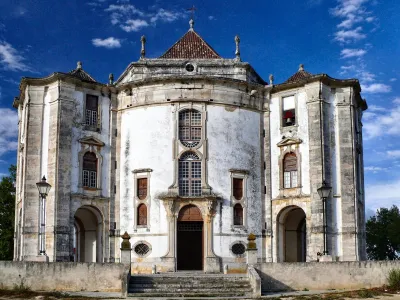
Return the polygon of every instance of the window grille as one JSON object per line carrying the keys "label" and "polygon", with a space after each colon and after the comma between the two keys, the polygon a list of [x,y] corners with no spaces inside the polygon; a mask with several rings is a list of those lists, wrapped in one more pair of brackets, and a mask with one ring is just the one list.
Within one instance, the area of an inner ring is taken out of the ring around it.
{"label": "window grille", "polygon": [[202,189],[201,174],[202,176],[201,169],[201,162],[199,157],[193,152],[185,152],[181,157],[179,161],[179,194],[182,196],[201,196]]}
{"label": "window grille", "polygon": [[150,249],[150,248],[147,244],[143,243],[138,243],[134,248],[135,253],[139,256],[143,257],[147,255],[149,253]]}
{"label": "window grille", "polygon": [[182,144],[187,147],[191,148],[197,146],[202,136],[202,117],[200,112],[196,110],[184,110],[179,113],[179,138]]}
{"label": "window grille", "polygon": [[82,185],[85,187],[96,188],[97,186],[97,159],[96,155],[92,152],[87,152],[83,157],[82,179]]}
{"label": "window grille", "polygon": [[295,154],[293,153],[289,153],[285,155],[283,163],[284,173],[284,179],[283,177],[284,184],[284,188],[291,188],[296,187],[298,186],[297,173],[297,158]]}
{"label": "window grille", "polygon": [[137,180],[137,196],[140,200],[144,200],[147,196],[147,178],[140,178],[138,179]]}
{"label": "window grille", "polygon": [[243,179],[237,178],[233,178],[233,195],[236,200],[241,200],[243,197]]}
{"label": "window grille", "polygon": [[236,204],[234,207],[234,225],[243,225],[243,209],[241,205],[240,204]]}
{"label": "window grille", "polygon": [[86,112],[85,116],[86,120],[86,125],[91,126],[97,126],[98,122],[98,97],[93,95],[86,95]]}
{"label": "window grille", "polygon": [[244,254],[246,250],[245,244],[244,246],[242,243],[236,243],[232,246],[231,250],[234,255],[238,257],[242,257]]}
{"label": "window grille", "polygon": [[144,204],[140,204],[137,208],[137,225],[142,226],[146,226],[147,224],[147,206]]}

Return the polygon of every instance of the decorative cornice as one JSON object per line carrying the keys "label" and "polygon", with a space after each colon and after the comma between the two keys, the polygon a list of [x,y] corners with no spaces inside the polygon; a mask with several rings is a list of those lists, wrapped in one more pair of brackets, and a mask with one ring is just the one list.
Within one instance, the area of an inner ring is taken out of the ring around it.
{"label": "decorative cornice", "polygon": [[101,147],[105,145],[101,140],[94,138],[96,137],[91,136],[87,136],[87,137],[82,138],[78,140],[81,144],[86,144],[98,146],[102,146]]}
{"label": "decorative cornice", "polygon": [[241,169],[236,169],[233,168],[229,169],[229,172],[233,173],[246,174],[246,175],[250,174],[249,170]]}
{"label": "decorative cornice", "polygon": [[141,169],[135,169],[131,172],[134,173],[146,173],[151,172],[154,170],[150,168],[143,168]]}
{"label": "decorative cornice", "polygon": [[281,141],[276,145],[279,147],[281,147],[290,145],[294,144],[298,144],[302,143],[302,140],[298,138],[291,137],[287,137],[289,138],[286,138]]}

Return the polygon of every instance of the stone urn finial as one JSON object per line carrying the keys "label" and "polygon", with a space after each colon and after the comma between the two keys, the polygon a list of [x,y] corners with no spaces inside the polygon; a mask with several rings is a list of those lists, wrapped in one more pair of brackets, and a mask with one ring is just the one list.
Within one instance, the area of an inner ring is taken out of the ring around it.
{"label": "stone urn finial", "polygon": [[141,58],[144,58],[146,53],[145,50],[146,37],[144,35],[142,36],[141,37]]}
{"label": "stone urn finial", "polygon": [[304,71],[304,64],[300,64],[299,66],[299,70],[297,71]]}
{"label": "stone urn finial", "polygon": [[113,73],[110,73],[109,76],[109,83],[111,86],[114,82],[114,77]]}
{"label": "stone urn finial", "polygon": [[121,237],[123,240],[121,244],[121,250],[131,250],[131,245],[130,241],[129,241],[131,237],[130,236],[126,231],[125,232]]}
{"label": "stone urn finial", "polygon": [[82,69],[82,63],[83,62],[79,61],[77,63],[77,69]]}
{"label": "stone urn finial", "polygon": [[236,59],[240,61],[240,38],[237,34],[235,37],[236,50],[235,53]]}
{"label": "stone urn finial", "polygon": [[270,74],[269,77],[269,84],[272,85],[273,85],[274,78],[273,74]]}
{"label": "stone urn finial", "polygon": [[253,233],[250,233],[247,239],[248,240],[248,244],[247,249],[257,249],[256,242],[255,243],[256,237]]}

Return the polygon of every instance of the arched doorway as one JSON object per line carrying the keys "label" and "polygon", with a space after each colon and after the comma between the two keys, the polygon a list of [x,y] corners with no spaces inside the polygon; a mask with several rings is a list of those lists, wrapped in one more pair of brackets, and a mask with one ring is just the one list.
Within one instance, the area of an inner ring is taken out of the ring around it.
{"label": "arched doorway", "polygon": [[180,210],[177,223],[177,270],[203,270],[203,220],[200,209],[194,205],[187,205]]}
{"label": "arched doorway", "polygon": [[283,209],[279,214],[277,218],[278,234],[278,261],[283,262],[306,262],[306,216],[303,210],[297,206],[291,206]]}
{"label": "arched doorway", "polygon": [[74,260],[77,262],[103,262],[102,243],[102,233],[103,229],[101,213],[96,208],[89,206],[81,206],[76,212],[74,216]]}

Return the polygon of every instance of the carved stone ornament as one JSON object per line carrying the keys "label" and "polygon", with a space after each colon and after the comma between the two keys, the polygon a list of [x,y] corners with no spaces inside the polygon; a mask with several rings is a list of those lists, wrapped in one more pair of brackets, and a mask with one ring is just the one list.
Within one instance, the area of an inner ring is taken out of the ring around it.
{"label": "carved stone ornament", "polygon": [[248,241],[247,249],[257,249],[256,242],[255,243],[256,237],[253,233],[250,233],[247,239]]}
{"label": "carved stone ornament", "polygon": [[121,237],[123,240],[121,244],[121,250],[131,250],[131,245],[130,241],[129,241],[131,237],[130,236],[126,231],[125,232]]}

